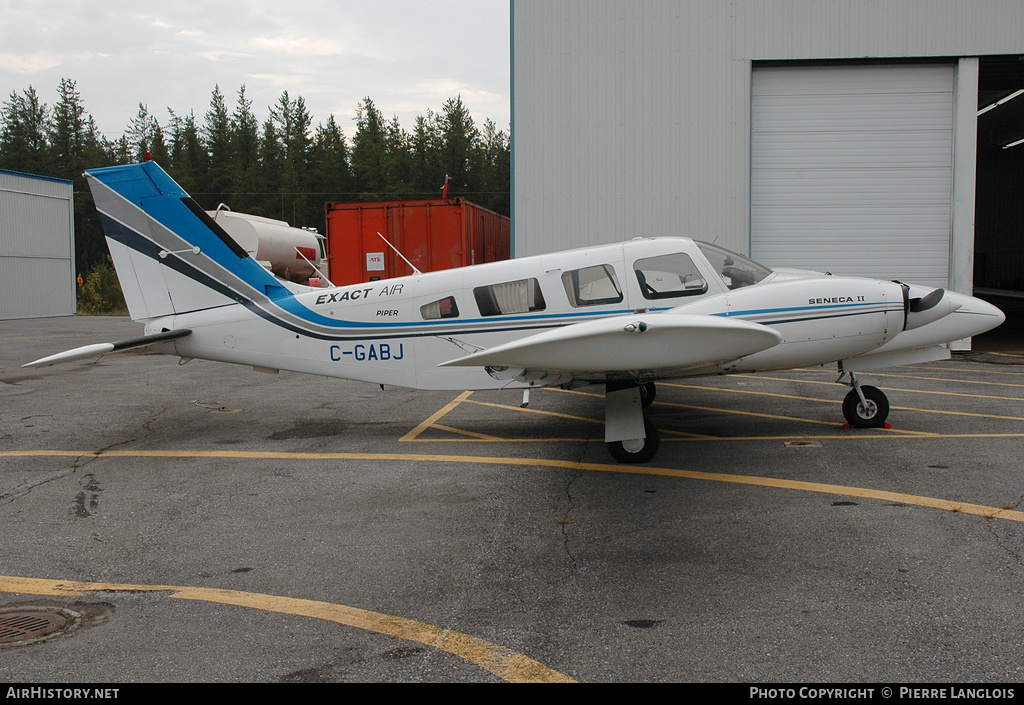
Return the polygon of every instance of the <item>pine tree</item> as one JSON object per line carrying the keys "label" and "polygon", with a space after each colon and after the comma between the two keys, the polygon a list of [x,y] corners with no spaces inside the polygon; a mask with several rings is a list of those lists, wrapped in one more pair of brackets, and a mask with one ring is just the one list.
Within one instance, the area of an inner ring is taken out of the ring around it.
{"label": "pine tree", "polygon": [[42,174],[48,172],[47,156],[46,152],[49,115],[47,106],[41,103],[35,89],[31,86],[20,94],[14,91],[0,109],[0,167],[28,173]]}
{"label": "pine tree", "polygon": [[322,225],[324,201],[438,196],[446,174],[451,176],[453,189],[498,212],[509,213],[510,138],[487,119],[478,130],[460,96],[447,100],[439,114],[429,110],[417,118],[411,134],[402,128],[396,117],[387,122],[369,96],[358,103],[355,134],[349,142],[332,114],[311,132],[312,119],[301,96],[294,99],[285,91],[261,126],[243,85],[238,90],[234,112],[229,116],[219,86],[213,88],[210,106],[200,126],[192,110],[180,115],[169,107],[170,121],[164,128],[142,102],[125,132],[113,142],[102,137],[92,117],[87,114],[74,80],[61,78],[52,112],[31,88],[13,92],[0,108],[0,167],[74,180],[76,197],[76,268],[85,275],[108,257],[93,202],[81,174],[85,169],[141,161],[147,152],[205,207],[212,208],[222,201],[235,210],[284,219],[295,225]]}
{"label": "pine tree", "polygon": [[475,182],[481,193],[474,200],[494,211],[508,215],[510,211],[510,142],[507,134],[498,130],[492,120],[486,119],[480,139],[472,153],[470,171],[475,174]]}
{"label": "pine tree", "polygon": [[441,148],[442,140],[436,114],[428,110],[426,116],[422,115],[417,116],[414,129],[409,142],[409,176],[410,186],[421,197],[438,197],[443,187],[445,175],[441,160]]}
{"label": "pine tree", "polygon": [[357,107],[356,122],[357,127],[353,142],[352,157],[351,161],[357,189],[362,200],[379,200],[387,189],[385,125],[383,117],[370,98],[366,97]]}
{"label": "pine tree", "polygon": [[409,147],[410,138],[407,132],[403,130],[397,117],[395,115],[385,128],[385,164],[386,192],[389,197],[401,198],[407,197],[410,187],[408,179],[411,163]]}
{"label": "pine tree", "polygon": [[262,134],[260,141],[260,168],[257,175],[258,207],[255,214],[281,219],[285,219],[285,206],[283,186],[281,176],[284,160],[283,149],[272,119],[267,119],[263,124]]}
{"label": "pine tree", "polygon": [[282,161],[281,187],[283,208],[285,213],[284,219],[295,225],[304,225],[309,215],[309,199],[302,194],[307,194],[312,186],[309,176],[308,164],[311,141],[309,132],[311,123],[311,118],[301,96],[292,101],[285,90],[274,108],[270,108],[270,119],[273,123],[281,147]]}
{"label": "pine tree", "polygon": [[74,80],[62,78],[58,87],[58,100],[53,107],[48,136],[49,152],[49,175],[73,181],[76,261],[76,271],[84,274],[90,272],[97,263],[106,260],[107,250],[91,195],[86,185],[83,170],[107,165],[108,160],[92,116],[87,116]]}
{"label": "pine tree", "polygon": [[476,185],[471,183],[470,158],[473,146],[479,138],[479,134],[469,113],[459,96],[448,100],[444,105],[440,118],[441,137],[443,145],[441,155],[441,162],[446,174],[450,176],[453,190],[467,192],[476,190]]}
{"label": "pine tree", "polygon": [[194,113],[190,111],[185,117],[180,117],[169,108],[171,119],[169,124],[170,142],[170,164],[165,169],[185,191],[191,194],[198,194],[204,190],[203,183],[207,170],[208,157],[199,135]]}
{"label": "pine tree", "polygon": [[71,180],[79,179],[83,171],[86,148],[86,127],[85,112],[75,82],[63,77],[58,88],[59,98],[53,109],[49,132],[51,175]]}
{"label": "pine tree", "polygon": [[232,186],[230,136],[230,121],[224,98],[220,91],[219,86],[215,86],[211,99],[210,107],[205,116],[205,122],[202,131],[202,139],[208,159],[208,177],[205,181],[203,189],[213,207],[227,199],[226,194]]}
{"label": "pine tree", "polygon": [[151,116],[146,105],[140,102],[138,112],[124,132],[124,138],[127,142],[129,150],[128,156],[131,161],[138,162],[144,161],[153,148],[155,118]]}
{"label": "pine tree", "polygon": [[[318,125],[315,133],[312,147],[310,164],[314,183],[318,183],[321,191],[320,200],[324,202],[331,201],[343,201],[351,197],[353,188],[349,159],[349,149],[343,133],[331,114],[325,124]],[[321,216],[323,206],[320,204]]]}
{"label": "pine tree", "polygon": [[259,177],[261,169],[259,124],[252,111],[252,105],[245,95],[245,84],[238,89],[235,109],[230,121],[229,138],[229,164],[231,172],[230,205],[233,209],[243,212],[253,212],[258,205]]}

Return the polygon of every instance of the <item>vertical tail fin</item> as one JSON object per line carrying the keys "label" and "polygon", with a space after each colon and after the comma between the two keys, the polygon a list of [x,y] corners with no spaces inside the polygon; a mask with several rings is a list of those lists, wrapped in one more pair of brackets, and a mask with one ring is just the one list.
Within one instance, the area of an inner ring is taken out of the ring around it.
{"label": "vertical tail fin", "polygon": [[100,215],[105,235],[131,316],[135,321],[229,305],[290,296],[290,292],[241,248],[198,204],[154,162],[89,170],[86,175]]}

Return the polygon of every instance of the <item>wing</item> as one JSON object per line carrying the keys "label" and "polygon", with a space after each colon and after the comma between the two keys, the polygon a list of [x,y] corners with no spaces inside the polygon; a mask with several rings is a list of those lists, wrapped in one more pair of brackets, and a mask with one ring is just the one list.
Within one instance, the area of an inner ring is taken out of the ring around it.
{"label": "wing", "polygon": [[191,329],[180,329],[172,331],[166,331],[118,342],[95,344],[84,346],[36,360],[21,366],[37,368],[51,366],[56,364],[97,357],[107,353],[120,351],[178,339],[191,334]]}
{"label": "wing", "polygon": [[613,317],[573,324],[500,345],[444,363],[440,366],[473,366],[510,367],[569,373],[667,370],[694,367],[737,359],[777,345],[783,337],[775,330],[759,324],[716,316],[668,313],[648,313]]}

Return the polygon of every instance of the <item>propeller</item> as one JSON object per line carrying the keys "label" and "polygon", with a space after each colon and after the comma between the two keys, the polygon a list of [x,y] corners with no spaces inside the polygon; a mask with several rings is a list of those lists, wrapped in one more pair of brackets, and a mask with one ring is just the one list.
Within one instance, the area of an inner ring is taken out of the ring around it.
{"label": "propeller", "polygon": [[950,297],[945,296],[945,289],[939,288],[928,291],[921,287],[910,285],[897,281],[902,287],[904,307],[904,331],[916,329],[938,320],[954,312],[960,308],[961,304],[952,301]]}
{"label": "propeller", "polygon": [[941,300],[945,294],[944,289],[939,288],[922,297],[911,298],[908,302],[908,313],[921,313],[935,307]]}

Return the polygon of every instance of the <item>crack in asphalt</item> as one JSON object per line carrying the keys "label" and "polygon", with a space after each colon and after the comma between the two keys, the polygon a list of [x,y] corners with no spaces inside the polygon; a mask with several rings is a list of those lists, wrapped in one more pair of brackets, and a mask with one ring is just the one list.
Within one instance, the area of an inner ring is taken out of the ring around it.
{"label": "crack in asphalt", "polygon": [[[112,443],[92,453],[79,456],[64,470],[39,478],[28,480],[6,492],[0,493],[0,503],[9,504],[33,491],[34,489],[76,474],[79,469],[98,459],[106,451],[140,441],[156,432],[152,427],[153,423],[169,409],[165,406],[147,416],[140,426],[145,431],[136,437]],[[90,509],[94,510],[98,508],[98,494],[88,495],[93,487],[101,491],[93,474],[85,473],[85,487],[72,500],[71,514],[83,518],[91,515]]]}

